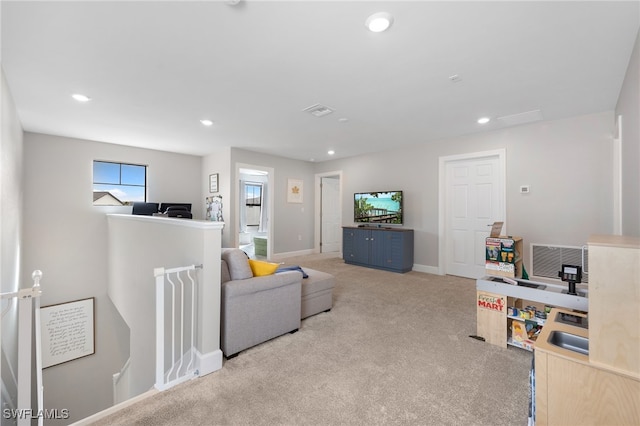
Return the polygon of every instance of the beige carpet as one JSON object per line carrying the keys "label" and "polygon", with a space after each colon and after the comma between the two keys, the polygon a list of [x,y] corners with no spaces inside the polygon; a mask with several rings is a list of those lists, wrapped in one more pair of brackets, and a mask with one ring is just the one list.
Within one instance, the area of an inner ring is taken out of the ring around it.
{"label": "beige carpet", "polygon": [[287,260],[286,264],[296,264],[332,273],[337,277],[333,310],[304,320],[299,332],[285,335],[240,353],[237,357],[225,362],[221,370],[175,387],[131,406],[98,422],[103,425],[360,425],[384,424],[429,425],[527,425],[529,391],[528,378],[532,354],[516,348],[502,349],[468,337],[476,333],[475,280],[413,272],[400,274],[347,265],[341,259],[311,256]]}

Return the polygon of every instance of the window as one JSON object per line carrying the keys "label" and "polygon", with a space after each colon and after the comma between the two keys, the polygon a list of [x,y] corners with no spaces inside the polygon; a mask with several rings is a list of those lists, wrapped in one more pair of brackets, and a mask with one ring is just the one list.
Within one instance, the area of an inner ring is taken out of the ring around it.
{"label": "window", "polygon": [[129,205],[137,201],[146,202],[146,178],[147,166],[122,163],[99,161],[93,161],[93,205],[107,205],[111,206],[125,205]]}
{"label": "window", "polygon": [[262,185],[258,183],[256,184],[251,183],[247,183],[245,186],[246,202],[246,206],[261,206],[262,192]]}

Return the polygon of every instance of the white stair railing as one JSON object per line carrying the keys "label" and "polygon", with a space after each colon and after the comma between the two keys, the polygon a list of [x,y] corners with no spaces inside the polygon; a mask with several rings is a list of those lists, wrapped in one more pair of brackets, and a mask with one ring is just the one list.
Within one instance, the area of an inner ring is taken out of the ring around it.
{"label": "white stair railing", "polygon": [[[41,294],[40,285],[42,274],[41,270],[35,270],[32,274],[33,284],[31,288],[18,290],[17,292],[4,293],[0,294],[1,299],[9,299],[9,304],[6,310],[2,312],[2,317],[7,312],[14,299],[18,299],[18,364],[17,409],[11,410],[10,415],[16,419],[19,426],[27,426],[31,424],[31,418],[36,414],[38,419],[38,425],[42,426],[44,418],[41,343],[40,320],[40,298]],[[37,399],[37,410],[31,409],[31,378],[32,356],[32,337],[35,337],[35,352]]]}
{"label": "white stair railing", "polygon": [[112,378],[113,382],[113,399],[114,405],[126,401],[129,397],[129,385],[130,373],[129,375],[130,358],[129,358],[118,373],[113,374]]}
{"label": "white stair railing", "polygon": [[[155,387],[159,390],[164,390],[199,375],[195,365],[195,357],[196,347],[195,342],[197,310],[197,284],[193,275],[196,269],[201,269],[202,265],[193,265],[171,269],[159,268],[153,269],[156,280],[156,380]],[[164,358],[170,353],[170,361]]]}

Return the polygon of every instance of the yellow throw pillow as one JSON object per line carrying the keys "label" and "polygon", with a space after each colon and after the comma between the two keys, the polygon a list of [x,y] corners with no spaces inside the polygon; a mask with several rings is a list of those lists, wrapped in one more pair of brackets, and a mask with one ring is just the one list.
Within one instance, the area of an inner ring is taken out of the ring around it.
{"label": "yellow throw pillow", "polygon": [[249,264],[251,268],[254,277],[265,276],[274,274],[280,264],[268,262],[249,259]]}

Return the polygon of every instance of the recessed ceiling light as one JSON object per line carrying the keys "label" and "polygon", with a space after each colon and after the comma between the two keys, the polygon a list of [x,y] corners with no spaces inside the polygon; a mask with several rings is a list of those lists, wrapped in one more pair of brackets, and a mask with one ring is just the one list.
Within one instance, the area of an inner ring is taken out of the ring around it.
{"label": "recessed ceiling light", "polygon": [[333,150],[329,150],[328,153],[328,155],[334,155],[335,153],[335,151]]}
{"label": "recessed ceiling light", "polygon": [[213,121],[206,119],[202,119],[204,120],[200,120],[201,123],[206,126],[210,126],[213,125]]}
{"label": "recessed ceiling light", "polygon": [[393,17],[389,13],[385,12],[379,12],[374,14],[373,14],[366,19],[365,24],[368,29],[373,32],[382,32],[386,30],[390,27],[393,22]]}
{"label": "recessed ceiling light", "polygon": [[73,93],[72,98],[79,102],[87,102],[91,100],[91,98],[85,95],[81,94],[74,94]]}
{"label": "recessed ceiling light", "polygon": [[485,124],[489,122],[490,120],[490,118],[488,117],[483,117],[481,118],[480,118],[476,121],[480,124]]}

